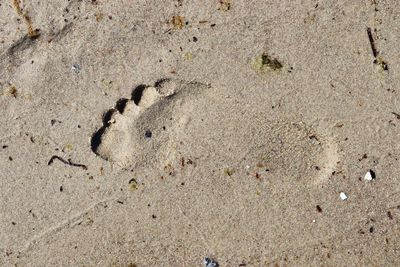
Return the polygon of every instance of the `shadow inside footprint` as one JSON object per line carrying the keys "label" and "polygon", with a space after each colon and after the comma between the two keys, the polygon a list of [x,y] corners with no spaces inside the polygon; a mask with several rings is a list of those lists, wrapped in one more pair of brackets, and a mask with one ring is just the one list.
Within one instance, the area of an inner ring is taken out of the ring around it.
{"label": "shadow inside footprint", "polygon": [[141,85],[137,86],[137,87],[133,89],[131,96],[131,100],[137,105],[139,103],[142,96],[144,89],[148,86],[144,85]]}
{"label": "shadow inside footprint", "polygon": [[[102,137],[106,130],[110,125],[110,121],[114,112],[117,110],[118,112],[123,113],[126,105],[130,100],[125,98],[120,98],[116,103],[115,107],[105,112],[102,117],[102,122],[103,124],[101,128],[92,135],[91,140],[91,148],[94,153],[100,156],[98,152],[97,152],[100,145],[102,141]],[[142,96],[142,94],[144,90],[147,86],[142,84],[133,89],[131,97],[131,99],[135,104],[139,103]]]}

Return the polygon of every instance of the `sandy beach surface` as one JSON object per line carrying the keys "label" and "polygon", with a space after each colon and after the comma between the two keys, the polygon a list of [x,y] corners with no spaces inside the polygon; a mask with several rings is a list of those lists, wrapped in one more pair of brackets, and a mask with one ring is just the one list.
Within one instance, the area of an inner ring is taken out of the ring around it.
{"label": "sandy beach surface", "polygon": [[172,1],[116,0],[0,0],[0,266],[296,266],[400,266],[400,4],[395,0],[284,0],[254,1],[234,0]]}

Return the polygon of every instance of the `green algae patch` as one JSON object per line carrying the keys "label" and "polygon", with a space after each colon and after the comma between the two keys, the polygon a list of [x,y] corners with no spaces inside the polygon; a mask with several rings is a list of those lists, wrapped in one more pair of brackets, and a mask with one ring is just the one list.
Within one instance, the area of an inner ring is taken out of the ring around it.
{"label": "green algae patch", "polygon": [[189,52],[185,53],[184,53],[182,57],[184,58],[182,59],[189,61],[193,59],[193,54]]}
{"label": "green algae patch", "polygon": [[263,54],[252,59],[251,64],[252,68],[257,71],[260,72],[264,72],[268,70],[272,70],[275,71],[279,70],[283,68],[283,64],[276,58],[272,58],[272,57],[265,53],[263,53]]}

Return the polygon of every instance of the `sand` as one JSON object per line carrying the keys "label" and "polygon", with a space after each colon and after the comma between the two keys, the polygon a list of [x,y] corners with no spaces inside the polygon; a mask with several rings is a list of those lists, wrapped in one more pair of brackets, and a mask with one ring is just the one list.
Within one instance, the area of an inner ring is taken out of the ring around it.
{"label": "sand", "polygon": [[400,182],[400,150],[399,24],[400,12],[396,1],[251,1],[127,1],[85,0],[25,1],[0,1],[0,210],[0,266],[204,266],[212,261],[220,266],[400,266]]}

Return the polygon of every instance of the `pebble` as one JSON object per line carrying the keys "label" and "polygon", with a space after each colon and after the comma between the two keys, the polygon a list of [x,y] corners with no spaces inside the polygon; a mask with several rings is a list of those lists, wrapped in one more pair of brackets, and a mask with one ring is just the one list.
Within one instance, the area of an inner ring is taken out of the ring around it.
{"label": "pebble", "polygon": [[217,267],[220,265],[217,262],[210,258],[206,257],[206,259],[205,257],[203,263],[205,267]]}
{"label": "pebble", "polygon": [[371,181],[375,179],[375,173],[371,170],[370,170],[365,174],[364,179],[364,180],[369,181]]}
{"label": "pebble", "polygon": [[76,73],[79,73],[81,69],[80,65],[78,64],[73,64],[71,69]]}

